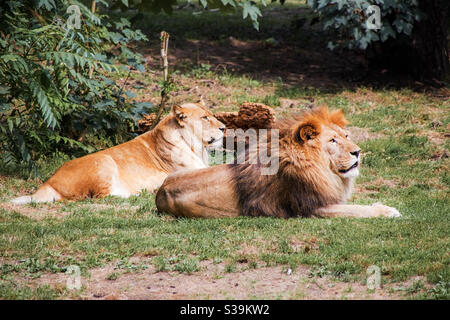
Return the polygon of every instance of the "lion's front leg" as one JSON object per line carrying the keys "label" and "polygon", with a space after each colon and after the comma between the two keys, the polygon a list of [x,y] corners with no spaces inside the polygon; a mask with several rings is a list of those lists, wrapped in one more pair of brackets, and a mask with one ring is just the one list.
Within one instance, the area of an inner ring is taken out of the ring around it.
{"label": "lion's front leg", "polygon": [[364,205],[350,205],[344,204],[332,205],[316,210],[316,215],[322,217],[334,218],[341,217],[367,218],[374,217],[401,217],[401,215],[397,209],[377,203],[370,206]]}

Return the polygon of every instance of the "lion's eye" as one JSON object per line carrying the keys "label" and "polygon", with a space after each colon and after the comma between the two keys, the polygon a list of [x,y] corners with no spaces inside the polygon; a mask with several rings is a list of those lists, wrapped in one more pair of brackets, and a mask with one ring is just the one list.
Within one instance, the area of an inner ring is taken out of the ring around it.
{"label": "lion's eye", "polygon": [[210,119],[206,116],[205,115],[202,119],[203,119],[207,121]]}
{"label": "lion's eye", "polygon": [[337,143],[337,140],[333,138],[333,139],[330,140],[330,142],[335,143]]}
{"label": "lion's eye", "polygon": [[344,137],[348,138],[350,136],[348,134]]}

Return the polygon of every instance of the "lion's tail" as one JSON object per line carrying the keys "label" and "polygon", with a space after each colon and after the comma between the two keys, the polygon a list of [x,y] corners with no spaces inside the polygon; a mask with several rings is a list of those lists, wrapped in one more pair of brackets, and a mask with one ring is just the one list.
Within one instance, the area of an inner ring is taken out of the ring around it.
{"label": "lion's tail", "polygon": [[27,196],[23,196],[12,199],[10,202],[14,204],[21,205],[34,202],[38,203],[41,202],[51,202],[59,200],[63,199],[62,198],[62,196],[52,187],[48,184],[43,184],[34,194]]}

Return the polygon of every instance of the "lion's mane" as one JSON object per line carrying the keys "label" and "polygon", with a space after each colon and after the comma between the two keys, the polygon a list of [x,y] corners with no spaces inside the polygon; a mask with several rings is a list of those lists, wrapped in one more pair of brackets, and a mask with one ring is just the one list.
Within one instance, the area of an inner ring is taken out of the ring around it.
{"label": "lion's mane", "polygon": [[261,175],[261,164],[251,164],[247,163],[230,165],[232,172],[234,185],[242,215],[251,216],[294,217],[301,216],[306,217],[313,216],[316,209],[332,204],[341,203],[348,194],[349,182],[342,179],[330,169],[329,161],[324,154],[319,137],[323,129],[332,124],[337,125],[343,128],[347,123],[341,110],[331,112],[325,107],[321,107],[306,111],[301,114],[290,119],[277,121],[276,127],[279,131],[279,151],[277,155],[279,159],[279,169],[275,175]]}

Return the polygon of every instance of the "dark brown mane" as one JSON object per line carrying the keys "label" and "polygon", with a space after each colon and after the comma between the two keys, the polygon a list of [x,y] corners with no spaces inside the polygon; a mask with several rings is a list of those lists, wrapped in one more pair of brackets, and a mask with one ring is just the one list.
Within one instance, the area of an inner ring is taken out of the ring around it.
{"label": "dark brown mane", "polygon": [[275,175],[261,175],[261,164],[235,164],[229,165],[233,173],[234,185],[242,215],[250,216],[295,217],[299,216],[308,217],[313,215],[316,209],[340,202],[342,191],[330,178],[330,170],[328,165],[324,163],[322,159],[320,142],[307,145],[303,143],[306,139],[310,139],[319,136],[321,132],[321,125],[332,123],[344,127],[346,122],[341,111],[334,111],[330,113],[327,108],[318,108],[301,113],[291,118],[277,121],[276,127],[279,131],[279,169]]}
{"label": "dark brown mane", "polygon": [[[310,217],[317,208],[323,207],[334,202],[323,195],[311,184],[300,177],[296,178],[290,175],[278,174],[272,176],[260,174],[260,169],[259,165],[242,164],[238,165],[230,165],[233,172],[235,187],[242,215],[249,216],[266,216],[287,218],[300,216],[305,217]],[[281,172],[284,169],[280,168]]]}

